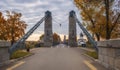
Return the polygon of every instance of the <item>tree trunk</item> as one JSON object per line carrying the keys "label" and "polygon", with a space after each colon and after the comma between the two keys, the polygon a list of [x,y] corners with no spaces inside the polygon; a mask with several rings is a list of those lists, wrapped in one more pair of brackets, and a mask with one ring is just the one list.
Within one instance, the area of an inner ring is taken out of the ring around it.
{"label": "tree trunk", "polygon": [[13,45],[15,41],[14,36],[14,21],[13,21],[11,29],[11,47]]}
{"label": "tree trunk", "polygon": [[14,36],[14,32],[12,28],[11,36],[12,40],[11,38],[11,47],[13,45],[15,41]]}
{"label": "tree trunk", "polygon": [[104,0],[106,12],[106,40],[110,39],[110,35],[109,30],[110,32],[109,25],[109,0]]}
{"label": "tree trunk", "polygon": [[95,35],[96,35],[97,41],[100,41],[100,36],[97,32]]}
{"label": "tree trunk", "polygon": [[14,38],[14,36],[11,41],[11,47],[13,45],[15,41]]}

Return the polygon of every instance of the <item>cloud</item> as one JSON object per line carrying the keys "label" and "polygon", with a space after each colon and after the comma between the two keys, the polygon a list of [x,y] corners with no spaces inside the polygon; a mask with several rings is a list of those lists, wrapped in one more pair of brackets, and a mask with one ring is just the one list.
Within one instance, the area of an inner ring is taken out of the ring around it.
{"label": "cloud", "polygon": [[[26,30],[26,32],[31,28],[45,15],[45,11],[48,10],[50,10],[52,12],[53,24],[53,32],[55,32],[59,34],[66,35],[68,35],[68,23],[69,23],[68,21],[69,13],[71,10],[75,10],[77,15],[78,15],[79,19],[81,20],[79,15],[79,11],[78,10],[73,3],[73,0],[1,0],[0,5],[0,12],[1,10],[4,14],[5,12],[5,10],[9,10],[18,12],[22,13],[23,17],[22,15],[22,20],[26,21],[26,22],[28,26]],[[41,24],[39,28],[38,27],[38,31],[37,31],[33,33],[37,35],[38,33],[39,35],[39,31],[41,32],[44,31],[44,24]],[[81,31],[77,26],[77,33],[79,34]],[[62,25],[60,28],[60,24]]]}
{"label": "cloud", "polygon": [[36,0],[15,0],[16,3],[32,3]]}

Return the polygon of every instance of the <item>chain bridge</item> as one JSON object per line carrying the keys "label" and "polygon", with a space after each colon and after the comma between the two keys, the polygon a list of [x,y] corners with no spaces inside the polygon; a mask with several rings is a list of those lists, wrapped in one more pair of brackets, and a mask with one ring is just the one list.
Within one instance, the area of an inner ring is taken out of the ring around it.
{"label": "chain bridge", "polygon": [[[52,27],[52,13],[50,11],[46,11],[45,13],[45,17],[44,15],[43,18],[40,19],[27,33],[19,40],[14,44],[12,46],[9,51],[11,52],[9,53],[11,53],[18,49],[22,47],[21,44],[25,44],[24,43],[29,36],[39,27],[42,22],[43,24],[43,21],[45,21],[44,26],[45,26],[44,29],[44,36],[45,34],[44,39],[44,47],[48,47],[52,46],[53,42],[52,34],[53,36]],[[72,10],[72,11],[69,12],[69,32],[68,45],[71,47],[77,47],[77,42],[76,38],[77,40],[76,33],[76,24],[77,22],[79,26],[85,34],[90,42],[91,42],[93,46],[96,50],[97,52],[98,50],[97,46],[94,40],[87,30],[85,28],[77,18],[75,13],[76,12]]]}

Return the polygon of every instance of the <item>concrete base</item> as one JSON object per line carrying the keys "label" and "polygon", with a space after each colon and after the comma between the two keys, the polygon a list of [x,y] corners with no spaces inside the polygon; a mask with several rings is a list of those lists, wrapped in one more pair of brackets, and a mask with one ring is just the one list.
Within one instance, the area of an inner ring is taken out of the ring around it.
{"label": "concrete base", "polygon": [[6,41],[0,41],[0,65],[1,65],[7,62],[8,61],[10,56],[8,52],[9,46],[12,44],[10,42]]}
{"label": "concrete base", "polygon": [[[110,70],[120,70],[120,43],[119,45],[120,41],[120,40],[111,40],[107,41],[104,41],[98,42],[99,51],[98,55],[99,53],[99,62],[103,65]],[[118,44],[118,42],[119,42],[119,43]]]}
{"label": "concrete base", "polygon": [[0,47],[0,65],[9,60],[9,56],[10,56],[8,52],[8,47]]}

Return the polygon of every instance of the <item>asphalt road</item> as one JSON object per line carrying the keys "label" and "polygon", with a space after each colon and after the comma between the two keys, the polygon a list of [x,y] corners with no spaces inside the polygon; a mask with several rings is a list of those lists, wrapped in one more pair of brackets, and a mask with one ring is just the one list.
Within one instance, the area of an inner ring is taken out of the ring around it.
{"label": "asphalt road", "polygon": [[60,47],[61,46],[63,45],[59,45],[59,47],[52,48],[38,48],[33,50],[32,52],[36,53],[35,54],[31,56],[17,62],[8,66],[7,68],[6,66],[6,70],[106,70],[106,69],[95,61],[91,60],[91,59],[84,55],[82,54],[84,53],[80,48],[76,48]]}

